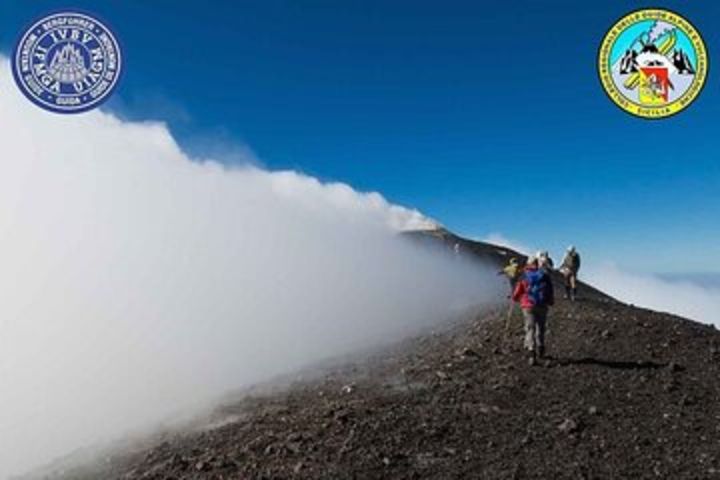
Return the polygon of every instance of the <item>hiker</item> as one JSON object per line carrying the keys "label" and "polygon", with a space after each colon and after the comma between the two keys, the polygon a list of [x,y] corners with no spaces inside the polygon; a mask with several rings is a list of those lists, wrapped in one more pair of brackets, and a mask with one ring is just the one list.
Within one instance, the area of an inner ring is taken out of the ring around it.
{"label": "hiker", "polygon": [[507,297],[510,298],[513,293],[518,280],[522,272],[522,269],[516,257],[512,257],[509,261],[508,265],[498,272],[498,275],[505,275],[508,279],[510,286],[510,295]]}
{"label": "hiker", "polygon": [[546,270],[539,267],[539,261],[537,257],[530,257],[513,293],[512,300],[520,303],[523,312],[525,332],[524,347],[529,353],[529,365],[536,365],[538,357],[542,358],[545,354],[545,332],[548,310],[554,303],[554,290],[550,275]]}
{"label": "hiker", "polygon": [[577,275],[581,265],[580,256],[573,245],[568,248],[560,269],[565,281],[565,299],[570,298],[573,302],[576,298],[577,288],[576,284],[577,280]]}
{"label": "hiker", "polygon": [[554,262],[549,255],[548,251],[540,251],[535,255],[538,260],[538,264],[539,268],[546,270],[549,274],[553,270],[554,266]]}

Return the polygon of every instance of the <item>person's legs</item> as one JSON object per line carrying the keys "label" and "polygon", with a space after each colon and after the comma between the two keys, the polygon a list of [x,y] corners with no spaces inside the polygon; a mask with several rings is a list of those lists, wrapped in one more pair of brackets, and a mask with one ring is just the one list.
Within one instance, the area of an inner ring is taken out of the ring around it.
{"label": "person's legs", "polygon": [[545,338],[547,315],[548,310],[547,307],[538,307],[534,313],[535,327],[535,343],[538,355],[541,357],[543,357],[545,353]]}
{"label": "person's legs", "polygon": [[574,301],[576,297],[576,293],[577,291],[576,286],[577,276],[575,272],[572,272],[569,276],[569,283],[571,299]]}
{"label": "person's legs", "polygon": [[562,273],[564,281],[565,294],[564,298],[568,299],[569,297],[570,299],[571,291],[571,281],[570,279],[572,275],[567,269],[563,268]]}
{"label": "person's legs", "polygon": [[524,322],[525,328],[525,336],[524,345],[529,354],[528,361],[531,366],[536,365],[536,357],[537,353],[536,346],[536,318],[533,309],[523,309]]}
{"label": "person's legs", "polygon": [[529,351],[533,351],[535,346],[535,317],[531,309],[523,309],[524,327],[525,332],[524,341],[524,348]]}

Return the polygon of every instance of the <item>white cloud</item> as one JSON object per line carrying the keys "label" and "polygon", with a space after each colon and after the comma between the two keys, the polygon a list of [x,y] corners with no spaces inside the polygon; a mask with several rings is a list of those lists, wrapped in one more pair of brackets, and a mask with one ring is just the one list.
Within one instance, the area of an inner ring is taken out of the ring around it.
{"label": "white cloud", "polygon": [[526,255],[534,253],[537,250],[528,246],[521,242],[515,240],[509,239],[500,233],[490,233],[490,234],[478,240],[480,241],[508,248]]}
{"label": "white cloud", "polygon": [[0,177],[0,478],[47,461],[83,445],[116,436],[210,402],[225,392],[326,357],[399,337],[420,326],[435,323],[471,303],[495,299],[500,287],[497,278],[474,265],[465,265],[414,247],[396,233],[396,229],[429,225],[420,213],[388,204],[379,194],[360,194],[344,184],[325,184],[290,171],[272,173],[251,167],[227,169],[214,162],[191,162],[161,123],[128,123],[98,111],[76,116],[49,114],[30,104],[13,85],[6,58],[0,58],[0,128],[2,173]]}
{"label": "white cloud", "polygon": [[704,287],[687,281],[667,280],[655,275],[630,273],[623,271],[613,264],[607,264],[594,268],[590,268],[581,273],[582,277],[601,290],[622,301],[655,310],[668,312],[709,324],[713,324],[720,327],[720,288],[714,287]]}

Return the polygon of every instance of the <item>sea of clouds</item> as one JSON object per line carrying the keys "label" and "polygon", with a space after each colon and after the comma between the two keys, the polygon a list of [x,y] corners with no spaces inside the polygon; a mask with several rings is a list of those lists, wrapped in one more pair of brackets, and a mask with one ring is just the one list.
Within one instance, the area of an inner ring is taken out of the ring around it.
{"label": "sea of clouds", "polygon": [[64,454],[205,409],[225,393],[335,356],[390,342],[499,297],[502,284],[487,268],[453,259],[451,254],[421,248],[400,234],[400,230],[434,226],[418,212],[390,204],[376,193],[360,193],[341,183],[325,183],[293,171],[272,172],[248,165],[229,168],[209,159],[188,158],[162,123],[131,123],[99,111],[73,116],[47,113],[28,102],[14,86],[6,57],[0,56],[0,478],[34,468]]}

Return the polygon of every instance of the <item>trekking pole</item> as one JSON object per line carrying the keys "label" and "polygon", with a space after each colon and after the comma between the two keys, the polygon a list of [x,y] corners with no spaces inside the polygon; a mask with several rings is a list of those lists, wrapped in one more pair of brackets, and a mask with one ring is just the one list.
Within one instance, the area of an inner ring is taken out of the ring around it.
{"label": "trekking pole", "polygon": [[511,327],[511,320],[514,308],[514,301],[510,298],[509,306],[506,318],[505,330],[504,334],[503,347],[507,347],[507,344],[509,339]]}

